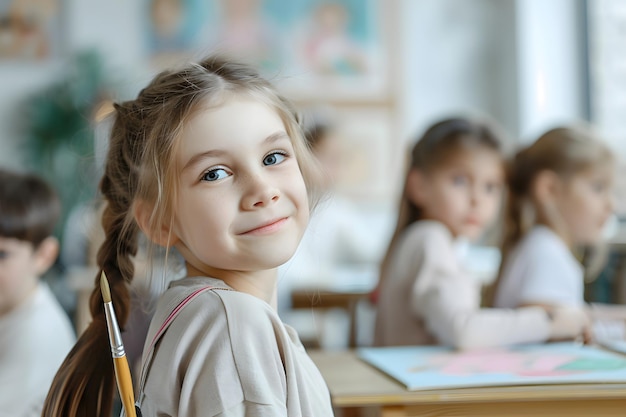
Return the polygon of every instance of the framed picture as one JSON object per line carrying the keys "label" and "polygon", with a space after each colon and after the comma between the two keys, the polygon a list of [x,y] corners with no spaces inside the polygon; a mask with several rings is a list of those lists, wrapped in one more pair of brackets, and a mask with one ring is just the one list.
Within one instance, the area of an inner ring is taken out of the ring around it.
{"label": "framed picture", "polygon": [[195,50],[199,50],[206,40],[202,38],[202,31],[209,14],[209,3],[198,0],[146,0],[146,4],[145,39],[148,54],[153,62],[158,66],[169,66],[181,58],[190,58]]}
{"label": "framed picture", "polygon": [[385,101],[388,92],[386,46],[387,7],[383,7],[382,0],[292,0],[288,2],[277,0],[147,0],[147,44],[150,57],[159,64],[167,64],[183,56],[199,56],[207,52],[222,52],[255,65],[293,100],[360,101]]}
{"label": "framed picture", "polygon": [[61,0],[2,0],[0,4],[0,61],[39,61],[51,59],[59,56],[61,52],[62,27],[61,22]]}
{"label": "framed picture", "polygon": [[288,58],[285,63],[283,72],[277,74],[278,83],[293,99],[314,99],[336,101],[369,102],[386,101],[389,88],[387,79],[389,58],[384,55],[388,52],[386,33],[387,15],[391,2],[387,2],[385,9],[380,0],[298,0],[286,27],[284,38],[290,40],[286,46]]}

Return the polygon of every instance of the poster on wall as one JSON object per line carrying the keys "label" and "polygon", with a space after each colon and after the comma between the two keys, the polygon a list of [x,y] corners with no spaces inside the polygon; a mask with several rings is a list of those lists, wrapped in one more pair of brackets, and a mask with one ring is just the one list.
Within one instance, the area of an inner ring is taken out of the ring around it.
{"label": "poster on wall", "polygon": [[0,62],[15,61],[34,61],[38,62],[55,58],[59,56],[61,49],[61,25],[60,0],[2,0],[0,4]]}
{"label": "poster on wall", "polygon": [[197,58],[209,52],[221,52],[253,64],[260,68],[263,74],[296,99],[382,100],[387,90],[385,48],[385,19],[381,0],[292,0],[288,2],[273,0],[147,0],[146,45],[151,60],[158,66],[163,66],[184,58]]}

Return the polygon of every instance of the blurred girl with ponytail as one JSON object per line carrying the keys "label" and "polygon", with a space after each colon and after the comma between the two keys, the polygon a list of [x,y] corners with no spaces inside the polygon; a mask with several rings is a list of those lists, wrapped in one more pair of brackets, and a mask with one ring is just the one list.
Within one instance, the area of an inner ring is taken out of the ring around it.
{"label": "blurred girl with ponytail", "polygon": [[481,308],[481,284],[473,278],[463,264],[462,251],[468,240],[477,240],[496,219],[500,207],[504,175],[501,136],[492,124],[479,119],[456,117],[439,121],[428,128],[412,148],[411,157],[399,208],[396,228],[382,262],[374,343],[380,346],[434,344],[441,344],[463,349],[479,348],[545,341],[557,338],[573,338],[582,332],[581,319],[585,317],[580,309],[531,307],[514,309],[499,309]]}
{"label": "blurred girl with ponytail", "polygon": [[[583,267],[572,251],[580,246],[597,244],[601,241],[603,229],[613,210],[612,186],[615,166],[615,161],[610,149],[597,139],[586,126],[573,126],[550,129],[530,145],[517,153],[510,164],[508,175],[509,198],[505,222],[503,249],[503,263],[494,293],[494,306],[507,308],[536,305],[545,306],[585,306],[584,299]],[[623,308],[593,305],[588,309],[593,325],[586,336],[590,337],[594,333],[599,337],[624,338],[626,312]]]}
{"label": "blurred girl with ponytail", "polygon": [[[101,220],[106,235],[97,257],[98,265],[107,275],[119,323],[123,328],[130,312],[128,288],[134,274],[132,258],[136,255],[140,230],[155,245],[176,249],[185,260],[186,277],[171,283],[158,302],[144,348],[143,365],[135,398],[144,416],[332,416],[329,395],[323,379],[302,346],[295,331],[282,323],[276,313],[276,268],[292,256],[307,225],[310,207],[315,203],[317,169],[303,138],[293,107],[250,68],[213,55],[197,63],[160,73],[134,100],[117,104],[106,164],[100,188],[107,204]],[[111,416],[114,387],[114,374],[97,274],[90,306],[93,319],[59,369],[46,400],[43,416]]]}

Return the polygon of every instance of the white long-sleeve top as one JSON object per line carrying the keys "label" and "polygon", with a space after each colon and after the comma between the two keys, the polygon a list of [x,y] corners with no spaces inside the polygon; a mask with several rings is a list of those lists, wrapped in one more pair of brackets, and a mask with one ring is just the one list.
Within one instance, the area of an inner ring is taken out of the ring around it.
{"label": "white long-sleeve top", "polygon": [[[538,224],[530,230],[513,250],[506,260],[494,300],[495,307],[512,308],[527,304],[543,304],[557,306],[568,306],[579,307],[585,305],[584,294],[584,272],[582,266],[562,239],[548,227]],[[590,309],[595,337],[599,339],[624,339],[626,335],[626,328],[625,324],[626,310],[623,306],[615,306],[599,304],[592,304]]]}
{"label": "white long-sleeve top", "polygon": [[512,308],[525,304],[540,303],[556,305],[579,306],[584,305],[583,268],[562,240],[550,228],[543,226],[536,226],[529,231],[506,259],[503,271],[494,301],[496,307]]}
{"label": "white long-sleeve top", "polygon": [[418,221],[407,228],[397,243],[380,289],[374,343],[379,346],[437,344],[447,345],[463,349],[540,342],[549,339],[550,323],[546,312],[538,307],[528,307],[516,309],[481,309],[481,287],[459,263],[454,237],[443,224],[433,221]]}
{"label": "white long-sleeve top", "polygon": [[0,318],[0,417],[31,417],[40,416],[44,401],[57,370],[75,343],[75,335],[71,321],[46,283],[39,283],[35,292],[19,307]]}

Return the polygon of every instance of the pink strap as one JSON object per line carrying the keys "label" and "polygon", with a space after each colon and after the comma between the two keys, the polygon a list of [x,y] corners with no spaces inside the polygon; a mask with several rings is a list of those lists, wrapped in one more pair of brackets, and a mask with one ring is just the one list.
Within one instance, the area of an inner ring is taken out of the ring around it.
{"label": "pink strap", "polygon": [[185,306],[191,302],[196,297],[200,294],[208,290],[215,289],[227,289],[217,287],[207,286],[198,289],[186,296],[170,313],[164,321],[156,333],[149,346],[145,362],[142,364],[142,368],[140,380],[139,394],[137,398],[137,404],[140,404],[143,399],[143,390],[147,375],[147,371],[151,363],[154,352],[155,345],[171,323]]}
{"label": "pink strap", "polygon": [[213,288],[214,287],[208,286],[199,289],[190,294],[181,301],[172,311],[162,324],[159,329],[156,333],[150,345],[152,348],[156,342],[161,336],[171,322],[183,308],[199,294],[205,291]]}

